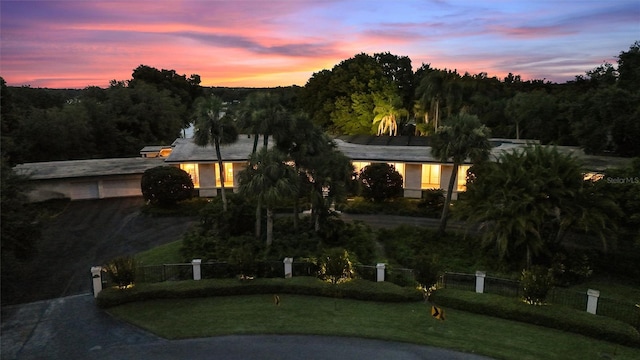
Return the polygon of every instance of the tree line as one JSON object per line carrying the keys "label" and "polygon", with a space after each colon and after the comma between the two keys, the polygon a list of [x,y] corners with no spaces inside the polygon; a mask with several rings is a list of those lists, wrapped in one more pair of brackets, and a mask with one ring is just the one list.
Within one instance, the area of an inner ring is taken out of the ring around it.
{"label": "tree line", "polygon": [[157,69],[143,64],[133,70],[131,79],[124,81],[112,80],[108,89],[91,86],[81,90],[8,87],[1,77],[2,157],[11,164],[40,161],[137,156],[140,149],[147,145],[169,144],[189,126],[195,100],[212,93],[228,104],[237,105],[254,92],[267,92],[277,95],[281,104],[291,111],[304,111],[314,123],[330,134],[431,135],[448,118],[460,113],[475,115],[490,129],[493,137],[535,139],[547,144],[582,146],[587,153],[640,156],[640,143],[634,140],[640,136],[640,49],[640,42],[635,42],[628,50],[620,52],[616,65],[606,63],[568,82],[559,84],[541,80],[523,81],[519,75],[510,74],[504,78],[488,77],[486,73],[462,74],[450,69],[436,69],[424,63],[414,72],[410,58],[389,53],[359,54],[328,69],[314,73],[303,88],[295,86],[264,89],[243,88],[201,87],[199,75],[180,75],[174,70]]}
{"label": "tree line", "polygon": [[625,156],[636,156],[640,154],[640,144],[633,140],[640,136],[640,64],[640,42],[635,42],[629,49],[618,54],[617,67],[607,62],[583,75],[577,75],[574,80],[561,84],[540,80],[523,81],[519,75],[510,74],[503,79],[488,77],[486,73],[472,74],[460,74],[456,70],[431,68],[430,64],[423,64],[413,73],[410,58],[387,53],[370,55],[359,54],[336,65],[331,69],[314,73],[300,93],[301,105],[316,123],[332,133],[345,134],[377,134],[381,133],[411,135],[432,135],[445,119],[460,113],[475,115],[490,129],[493,137],[531,139],[539,140],[544,144],[581,146],[589,154],[607,153]]}

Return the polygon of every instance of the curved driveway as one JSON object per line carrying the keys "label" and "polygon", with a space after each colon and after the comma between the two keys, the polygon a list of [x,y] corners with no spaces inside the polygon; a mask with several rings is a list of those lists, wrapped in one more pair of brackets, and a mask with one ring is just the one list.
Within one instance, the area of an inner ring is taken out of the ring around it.
{"label": "curved driveway", "polygon": [[152,359],[156,360],[169,359],[244,359],[332,359],[397,359],[488,359],[480,356],[425,346],[365,339],[320,336],[272,335],[224,336],[219,337],[182,340],[165,340],[114,318],[95,306],[92,293],[2,308],[1,359],[112,359],[125,360]]}

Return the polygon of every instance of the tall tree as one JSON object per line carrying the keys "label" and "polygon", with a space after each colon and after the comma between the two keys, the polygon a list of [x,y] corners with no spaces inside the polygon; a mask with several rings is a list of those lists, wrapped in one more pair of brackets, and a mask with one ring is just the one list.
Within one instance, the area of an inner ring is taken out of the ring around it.
{"label": "tall tree", "polygon": [[477,116],[466,114],[459,114],[448,119],[445,125],[438,128],[432,139],[432,154],[442,162],[453,161],[453,167],[449,182],[439,228],[439,233],[443,234],[446,229],[449,209],[459,167],[466,159],[470,159],[474,163],[478,163],[487,159],[489,155],[491,147],[489,140],[490,130],[481,124]]}
{"label": "tall tree", "polygon": [[221,116],[223,109],[223,104],[221,99],[215,96],[210,96],[205,98],[201,98],[196,104],[193,116],[195,124],[194,140],[197,145],[202,146],[214,145],[219,168],[221,190],[221,194],[223,205],[223,211],[227,212],[227,205],[225,189],[225,174],[223,162],[220,149],[221,144],[229,144],[237,141],[238,133],[233,123],[226,117]]}
{"label": "tall tree", "polygon": [[288,120],[288,113],[282,104],[281,99],[278,95],[262,91],[252,93],[246,98],[238,112],[238,118],[243,128],[254,135],[254,143],[252,153],[256,153],[259,135],[263,135],[263,147],[268,147],[269,137],[280,133],[287,132]]}
{"label": "tall tree", "polygon": [[[247,168],[242,171],[238,174],[240,184],[239,191],[249,197],[256,199],[258,206],[264,205],[267,210],[267,218],[266,241],[267,246],[271,245],[273,241],[273,208],[283,200],[296,194],[298,184],[295,169],[288,163],[288,159],[283,153],[276,149],[271,149],[263,148],[256,153],[251,155]],[[259,218],[255,221],[262,221]],[[255,235],[259,237],[260,233]]]}

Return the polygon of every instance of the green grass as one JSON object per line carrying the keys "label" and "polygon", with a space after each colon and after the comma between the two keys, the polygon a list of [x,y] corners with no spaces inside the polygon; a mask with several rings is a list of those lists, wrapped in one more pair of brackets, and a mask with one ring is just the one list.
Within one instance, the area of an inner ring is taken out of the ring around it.
{"label": "green grass", "polygon": [[615,355],[615,359],[640,359],[640,350],[613,344],[578,335],[522,323],[488,317],[452,309],[445,309],[446,321],[440,321],[430,317],[430,305],[421,302],[403,303],[384,303],[294,295],[281,295],[281,306],[274,306],[273,295],[251,295],[205,298],[156,300],[132,303],[108,309],[113,315],[168,339],[206,337],[233,334],[311,334],[364,337],[422,344],[481,354],[500,359],[600,359],[603,354]]}
{"label": "green grass", "polygon": [[178,263],[184,262],[184,260],[180,254],[180,249],[182,245],[182,239],[174,242],[168,243],[143,252],[139,253],[134,257],[139,266],[148,265],[154,265]]}

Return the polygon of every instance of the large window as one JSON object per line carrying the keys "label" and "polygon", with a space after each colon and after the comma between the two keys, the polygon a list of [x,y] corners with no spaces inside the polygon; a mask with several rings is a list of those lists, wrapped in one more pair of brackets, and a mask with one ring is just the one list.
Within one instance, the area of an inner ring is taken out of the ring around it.
{"label": "large window", "polygon": [[180,164],[180,168],[189,174],[193,182],[195,188],[199,188],[200,186],[199,181],[199,177],[198,164]]}
{"label": "large window", "polygon": [[421,185],[421,189],[440,189],[440,176],[441,166],[437,165],[423,164],[422,167]]}
{"label": "large window", "polygon": [[[224,162],[223,165],[225,173],[225,181],[224,186],[227,187],[233,187],[234,183],[233,174],[233,164],[229,162]],[[220,178],[219,166],[220,165],[216,164],[215,165],[216,187],[221,187]]]}
{"label": "large window", "polygon": [[457,191],[461,192],[466,191],[466,182],[467,172],[471,166],[467,165],[462,165],[458,167],[457,182]]}
{"label": "large window", "polygon": [[371,164],[370,162],[353,161],[352,164],[354,166],[355,172],[359,174],[362,169],[367,166]]}
{"label": "large window", "polygon": [[396,171],[401,174],[401,175],[403,179],[403,188],[405,185],[405,164],[403,163],[390,163],[388,164],[394,166]]}

